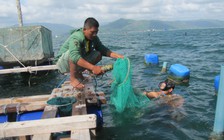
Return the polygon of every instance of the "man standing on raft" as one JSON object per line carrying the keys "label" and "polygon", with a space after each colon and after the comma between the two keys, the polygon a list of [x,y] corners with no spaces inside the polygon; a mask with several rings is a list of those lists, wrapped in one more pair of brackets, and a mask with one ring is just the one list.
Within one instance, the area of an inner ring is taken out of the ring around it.
{"label": "man standing on raft", "polygon": [[70,78],[71,82],[70,84],[75,88],[80,89],[84,88],[84,85],[79,80],[83,78],[82,72],[86,69],[90,70],[94,74],[98,75],[103,73],[104,72],[101,68],[101,66],[97,66],[94,64],[97,64],[102,58],[102,56],[105,56],[113,58],[123,58],[123,55],[118,54],[112,51],[103,45],[97,35],[99,26],[99,24],[97,20],[91,17],[86,19],[84,23],[84,27],[80,29],[74,31],[71,35],[65,42],[60,49],[60,50],[56,58],[56,64],[58,68],[61,73],[66,73],[70,72]]}

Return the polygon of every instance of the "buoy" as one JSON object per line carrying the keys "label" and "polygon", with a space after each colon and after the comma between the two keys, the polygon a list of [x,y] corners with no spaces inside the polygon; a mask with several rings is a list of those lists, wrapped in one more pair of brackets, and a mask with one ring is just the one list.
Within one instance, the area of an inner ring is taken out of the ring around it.
{"label": "buoy", "polygon": [[159,64],[159,62],[158,55],[156,54],[146,54],[145,57],[145,64]]}
{"label": "buoy", "polygon": [[175,64],[171,65],[171,66],[169,70],[169,72],[168,79],[169,79],[179,84],[182,83],[188,83],[189,81],[190,75],[190,71],[186,66],[179,64]]}
{"label": "buoy", "polygon": [[215,77],[214,84],[215,91],[217,94],[219,87],[220,75],[218,75]]}

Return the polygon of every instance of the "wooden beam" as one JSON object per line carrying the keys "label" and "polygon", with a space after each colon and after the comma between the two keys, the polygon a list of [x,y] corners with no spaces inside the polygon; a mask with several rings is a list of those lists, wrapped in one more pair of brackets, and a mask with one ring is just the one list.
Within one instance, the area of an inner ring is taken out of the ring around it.
{"label": "wooden beam", "polygon": [[47,105],[46,102],[47,101],[40,101],[38,102],[22,103],[17,103],[6,105],[1,105],[0,108],[0,114],[7,112],[9,113],[16,112],[18,111],[16,110],[22,111],[20,112],[35,111],[40,110],[44,110],[45,106]]}
{"label": "wooden beam", "polygon": [[86,105],[87,104],[80,104],[76,102],[77,103],[73,104],[72,113],[72,115],[82,115],[87,114]]}
{"label": "wooden beam", "polygon": [[13,73],[28,72],[39,71],[54,70],[58,69],[56,65],[47,65],[45,66],[38,66],[30,67],[32,66],[28,67],[18,68],[8,69],[4,69],[0,70],[0,74],[6,74]]}
{"label": "wooden beam", "polygon": [[[81,93],[83,94],[80,94],[80,96],[77,96],[77,102],[74,104],[73,105],[72,111],[72,115],[78,115],[82,116],[86,114],[87,114],[86,102],[85,93]],[[71,137],[69,137],[73,140],[73,139],[76,140],[90,140],[90,130],[88,129],[83,129],[81,130],[72,130],[71,133]]]}
{"label": "wooden beam", "polygon": [[71,139],[74,140],[90,140],[90,134],[89,129],[84,129],[80,130],[75,130],[71,132]]}
{"label": "wooden beam", "polygon": [[[45,108],[41,119],[55,118],[55,117],[57,113],[57,107],[53,106],[46,106]],[[45,134],[37,134],[33,136],[32,140],[50,140],[51,138],[51,133],[47,133]]]}
{"label": "wooden beam", "polygon": [[19,136],[29,135],[38,134],[43,134],[57,132],[65,131],[85,129],[94,128],[96,127],[96,116],[95,114],[91,114],[91,115],[71,116],[70,117],[54,118],[38,120],[31,121],[15,122],[10,122],[2,124],[0,124],[0,138],[10,137]]}
{"label": "wooden beam", "polygon": [[50,95],[39,95],[35,96],[31,96],[17,97],[10,98],[0,99],[0,105],[12,104],[15,103],[13,104],[18,103],[26,103],[30,102],[43,101],[47,101],[49,99]]}

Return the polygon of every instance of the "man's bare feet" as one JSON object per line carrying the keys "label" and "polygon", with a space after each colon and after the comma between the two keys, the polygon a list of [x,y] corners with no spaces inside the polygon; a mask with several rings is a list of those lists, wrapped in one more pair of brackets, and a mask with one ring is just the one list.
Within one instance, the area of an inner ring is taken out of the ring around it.
{"label": "man's bare feet", "polygon": [[79,89],[83,89],[84,88],[84,84],[83,84],[79,81],[77,79],[73,79],[73,81],[72,79],[70,83],[74,88]]}

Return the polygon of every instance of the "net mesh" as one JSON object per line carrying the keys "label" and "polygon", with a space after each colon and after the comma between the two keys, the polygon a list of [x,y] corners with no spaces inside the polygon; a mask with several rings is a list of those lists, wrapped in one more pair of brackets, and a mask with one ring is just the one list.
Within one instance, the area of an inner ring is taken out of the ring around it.
{"label": "net mesh", "polygon": [[11,64],[14,65],[18,63],[6,49],[5,47],[17,58],[24,64],[27,65],[34,65],[34,62],[38,62],[36,63],[39,64],[46,61],[54,55],[53,50],[51,31],[46,28],[42,26],[26,26],[22,27],[18,27],[0,28],[0,65],[4,66],[5,65],[7,66]]}
{"label": "net mesh", "polygon": [[70,116],[72,112],[72,106],[76,101],[77,100],[73,97],[64,97],[66,98],[60,97],[56,97],[54,98],[53,98],[47,101],[47,104],[50,105],[54,105],[58,106],[59,115],[62,117],[65,116]]}
{"label": "net mesh", "polygon": [[114,64],[112,73],[113,77],[113,81],[114,80],[111,86],[111,89],[112,93],[110,97],[110,103],[115,106],[117,112],[122,112],[127,108],[140,107],[144,105],[149,99],[141,93],[133,88],[132,83],[132,72],[130,60],[127,58],[122,59],[118,58]]}

